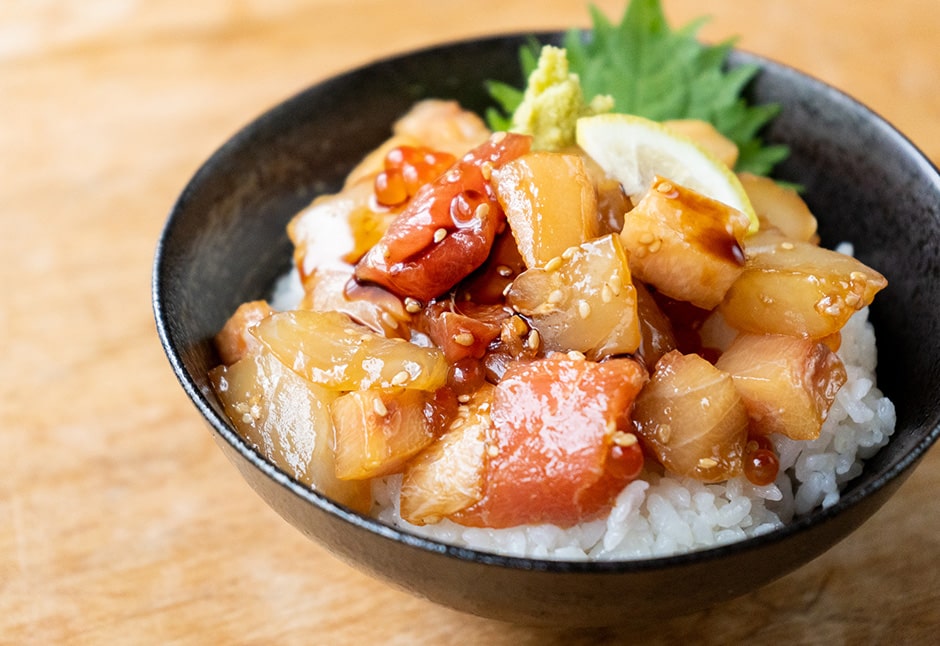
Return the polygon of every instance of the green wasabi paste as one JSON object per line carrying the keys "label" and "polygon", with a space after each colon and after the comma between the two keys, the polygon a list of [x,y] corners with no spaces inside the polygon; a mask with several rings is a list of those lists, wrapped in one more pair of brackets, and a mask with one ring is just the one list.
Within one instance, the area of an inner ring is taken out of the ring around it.
{"label": "green wasabi paste", "polygon": [[541,49],[536,69],[529,75],[522,102],[512,115],[512,131],[533,135],[533,149],[558,150],[575,145],[575,125],[578,118],[609,112],[613,107],[613,99],[607,95],[597,95],[589,103],[585,100],[578,75],[570,72],[565,49],[547,45]]}

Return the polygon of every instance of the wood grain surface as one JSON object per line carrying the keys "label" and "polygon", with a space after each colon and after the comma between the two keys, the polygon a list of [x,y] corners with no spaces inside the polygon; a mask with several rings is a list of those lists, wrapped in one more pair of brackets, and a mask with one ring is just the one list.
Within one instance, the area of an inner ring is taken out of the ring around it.
{"label": "wood grain surface", "polygon": [[[310,542],[265,506],[222,455],[172,374],[155,334],[150,302],[150,271],[156,242],[173,200],[200,163],[233,132],[268,107],[326,76],[384,55],[447,40],[491,33],[587,25],[586,2],[570,0],[537,3],[508,0],[97,0],[52,2],[5,0],[0,6],[0,425],[0,644],[440,644],[793,643],[926,643],[940,626],[940,452],[932,451],[898,494],[865,526],[815,562],[755,593],[705,612],[640,631],[557,631],[506,625],[441,608],[364,576]],[[739,46],[806,70],[868,104],[919,145],[936,164],[940,159],[940,5],[934,0],[787,0],[664,0],[674,26],[708,14],[702,37],[714,41],[738,34]],[[606,15],[620,17],[622,0],[598,0]]]}

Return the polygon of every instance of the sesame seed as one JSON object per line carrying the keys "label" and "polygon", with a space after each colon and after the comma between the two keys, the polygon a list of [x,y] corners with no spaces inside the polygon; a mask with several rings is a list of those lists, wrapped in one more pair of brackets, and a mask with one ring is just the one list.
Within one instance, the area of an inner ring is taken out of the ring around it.
{"label": "sesame seed", "polygon": [[702,458],[698,460],[698,467],[704,469],[708,469],[713,468],[719,464],[715,459],[711,458]]}
{"label": "sesame seed", "polygon": [[665,194],[671,193],[675,190],[674,186],[668,181],[662,181],[656,187],[658,192]]}
{"label": "sesame seed", "polygon": [[830,296],[826,296],[815,303],[814,308],[818,313],[832,316],[836,316],[840,314],[841,310],[838,297]]}
{"label": "sesame seed", "polygon": [[861,297],[857,294],[853,293],[846,294],[845,301],[846,305],[855,309],[859,309],[862,301]]}
{"label": "sesame seed", "polygon": [[658,427],[657,431],[657,435],[660,442],[664,444],[668,443],[671,437],[672,431],[670,424],[663,424]]}
{"label": "sesame seed", "polygon": [[532,330],[529,334],[526,341],[526,345],[533,351],[537,351],[540,346],[541,342],[540,335],[538,330]]}
{"label": "sesame seed", "polygon": [[647,231],[641,234],[638,238],[638,242],[643,245],[648,245],[652,243],[656,238],[652,233]]}
{"label": "sesame seed", "polygon": [[660,239],[655,239],[648,247],[649,253],[655,253],[659,251],[662,243]]}
{"label": "sesame seed", "polygon": [[491,445],[487,446],[487,450],[486,448],[487,453],[490,457],[494,457],[498,456],[499,452],[499,450],[497,446],[491,444]]}
{"label": "sesame seed", "polygon": [[574,256],[575,252],[575,247],[569,247],[563,252],[561,256],[563,260],[570,260]]}
{"label": "sesame seed", "polygon": [[401,371],[392,377],[391,381],[392,385],[401,386],[408,382],[411,378],[408,372],[404,371]]}
{"label": "sesame seed", "polygon": [[498,275],[505,278],[510,277],[514,274],[511,268],[505,265],[500,265],[495,269]]}
{"label": "sesame seed", "polygon": [[388,414],[388,410],[384,403],[380,398],[373,399],[373,412],[380,417],[384,417]]}
{"label": "sesame seed", "polygon": [[486,161],[481,164],[480,169],[482,175],[484,180],[489,181],[491,178],[493,169],[493,165],[490,161]]}
{"label": "sesame seed", "polygon": [[407,312],[411,313],[415,313],[419,312],[422,308],[421,303],[417,300],[411,297],[406,297],[404,300],[404,305]]}
{"label": "sesame seed", "polygon": [[490,141],[495,144],[502,142],[506,137],[507,133],[503,131],[500,131],[495,133],[491,136]]}
{"label": "sesame seed", "polygon": [[612,440],[615,445],[622,447],[627,447],[632,446],[638,443],[637,437],[632,433],[622,431],[618,431],[612,435]]}
{"label": "sesame seed", "polygon": [[570,360],[577,361],[585,360],[585,355],[579,351],[572,350],[567,353],[567,356]]}
{"label": "sesame seed", "polygon": [[795,246],[792,242],[786,241],[785,241],[781,243],[780,247],[785,250],[792,250],[796,247]]}
{"label": "sesame seed", "polygon": [[473,345],[476,340],[473,334],[468,332],[463,332],[455,335],[453,337],[454,342],[461,346],[468,347]]}
{"label": "sesame seed", "polygon": [[476,208],[474,212],[475,217],[481,219],[485,219],[489,215],[490,209],[489,204],[485,203],[480,203]]}
{"label": "sesame seed", "polygon": [[609,278],[608,284],[614,296],[619,296],[623,287],[622,280],[619,274],[615,273]]}
{"label": "sesame seed", "polygon": [[451,169],[453,170],[448,171],[445,177],[446,181],[450,183],[454,183],[460,180],[461,176],[459,171],[455,169]]}
{"label": "sesame seed", "polygon": [[544,267],[544,270],[548,272],[552,272],[557,270],[561,266],[563,261],[561,257],[556,256],[549,260]]}
{"label": "sesame seed", "polygon": [[506,285],[502,291],[502,296],[506,297],[509,293],[511,290],[513,283],[511,282]]}
{"label": "sesame seed", "polygon": [[462,403],[466,403],[470,401],[471,398],[469,394],[462,394],[457,397],[458,402]]}
{"label": "sesame seed", "polygon": [[602,287],[601,292],[601,298],[604,303],[609,303],[613,300],[613,295],[609,285],[605,283]]}
{"label": "sesame seed", "polygon": [[556,289],[549,294],[547,301],[549,304],[556,305],[560,303],[564,300],[564,291]]}
{"label": "sesame seed", "polygon": [[584,300],[580,300],[578,304],[578,313],[581,319],[585,319],[589,317],[591,313],[591,308],[589,303]]}
{"label": "sesame seed", "polygon": [[433,239],[435,243],[440,243],[447,235],[447,230],[443,228],[438,228],[433,235]]}

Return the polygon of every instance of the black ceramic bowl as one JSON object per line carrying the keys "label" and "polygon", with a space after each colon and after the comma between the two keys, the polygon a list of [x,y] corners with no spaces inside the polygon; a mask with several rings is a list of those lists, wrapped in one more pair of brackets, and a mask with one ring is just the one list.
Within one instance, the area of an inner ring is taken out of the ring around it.
{"label": "black ceramic bowl", "polygon": [[[267,112],[224,144],[193,177],[173,208],[156,252],[152,298],[160,339],[178,380],[208,423],[220,447],[259,495],[289,522],[351,564],[430,600],[479,615],[532,624],[603,625],[688,613],[753,590],[815,558],[859,526],[893,494],[940,433],[940,199],[940,175],[913,145],[876,115],[838,91],[786,67],[736,51],[730,64],[757,62],[763,70],[748,89],[754,102],[780,102],[783,111],[766,133],[767,140],[789,144],[793,153],[776,174],[806,187],[805,198],[819,218],[823,244],[851,240],[860,259],[884,273],[891,284],[877,298],[871,314],[879,339],[879,385],[897,404],[897,433],[846,489],[838,505],[804,516],[779,531],[732,545],[684,555],[631,562],[582,563],[504,557],[449,546],[399,531],[338,505],[291,479],[262,457],[233,431],[207,381],[207,371],[218,363],[211,339],[241,302],[267,296],[275,279],[288,269],[291,248],[284,229],[288,220],[317,194],[337,190],[348,171],[364,154],[389,136],[391,122],[422,97],[456,98],[467,108],[482,111],[489,103],[483,82],[493,77],[521,85],[516,56],[524,37],[500,37],[442,46],[375,63],[316,85]],[[558,42],[559,34],[542,34],[542,40]]]}

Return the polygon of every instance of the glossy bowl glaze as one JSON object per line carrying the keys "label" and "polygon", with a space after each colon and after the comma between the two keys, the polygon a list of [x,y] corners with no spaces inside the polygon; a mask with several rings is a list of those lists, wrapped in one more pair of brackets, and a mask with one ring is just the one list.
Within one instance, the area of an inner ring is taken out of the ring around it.
{"label": "glossy bowl glaze", "polygon": [[[763,70],[748,89],[754,102],[780,102],[783,112],[765,133],[768,141],[788,143],[793,153],[776,175],[805,186],[805,198],[818,217],[823,244],[851,240],[858,258],[887,275],[890,287],[879,295],[871,312],[879,344],[879,384],[897,405],[898,428],[890,443],[866,464],[863,474],[851,482],[837,505],[801,518],[779,531],[728,546],[678,556],[630,562],[582,563],[505,557],[452,547],[396,530],[336,504],[288,477],[251,448],[230,426],[207,381],[207,371],[219,362],[210,340],[241,302],[268,296],[274,280],[287,271],[292,250],[284,229],[288,220],[318,194],[337,190],[352,165],[389,135],[391,123],[422,97],[454,98],[480,113],[489,103],[483,80],[495,78],[521,85],[516,54],[525,37],[514,36],[455,43],[384,60],[320,83],[270,110],[226,142],[195,174],[174,206],[158,246],[153,275],[153,302],[159,335],[174,372],[224,452],[259,495],[294,526],[348,562],[412,593],[463,611],[519,623],[594,626],[654,620],[695,611],[751,591],[807,563],[857,528],[893,494],[940,432],[940,175],[912,144],[872,112],[840,92],[784,66],[736,51],[730,64],[757,62]],[[542,41],[558,42],[559,34],[541,34]]]}

